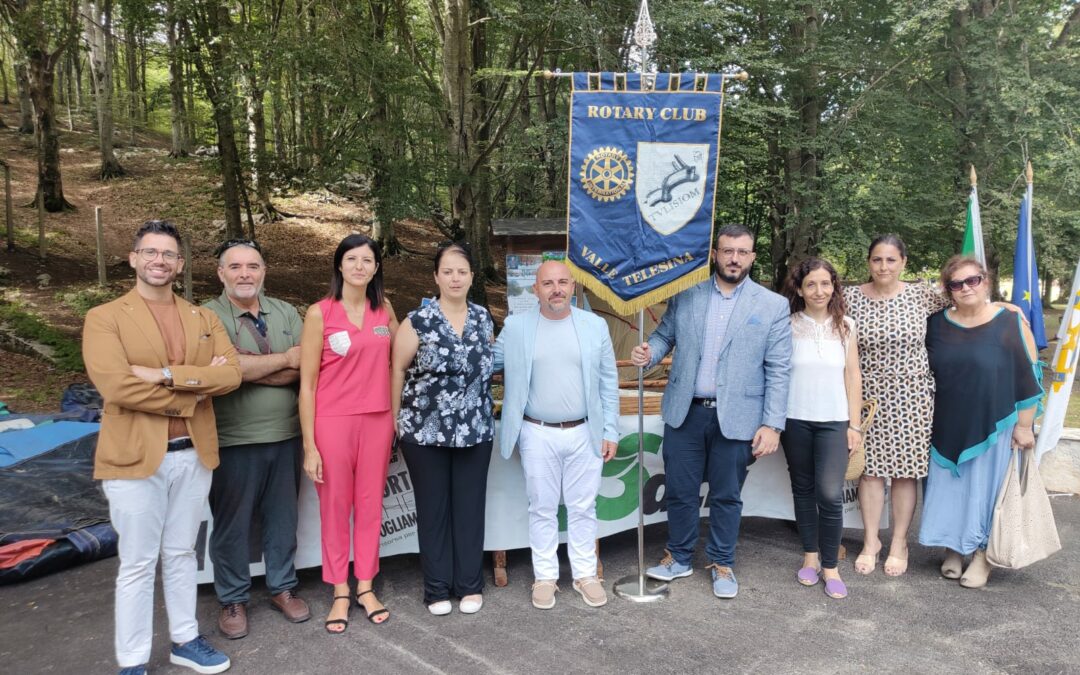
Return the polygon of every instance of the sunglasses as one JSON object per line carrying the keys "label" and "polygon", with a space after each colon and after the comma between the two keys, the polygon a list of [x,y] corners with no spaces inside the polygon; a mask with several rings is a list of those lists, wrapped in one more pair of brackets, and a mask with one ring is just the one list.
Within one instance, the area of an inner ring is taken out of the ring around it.
{"label": "sunglasses", "polygon": [[980,274],[981,275],[974,275],[961,280],[951,280],[946,283],[946,288],[950,291],[960,291],[965,285],[971,288],[978,287],[984,280],[984,276]]}
{"label": "sunglasses", "polygon": [[262,255],[262,250],[259,244],[255,241],[251,239],[238,238],[228,240],[220,244],[213,253],[214,257],[219,257],[226,251],[237,246],[245,246],[253,249]]}

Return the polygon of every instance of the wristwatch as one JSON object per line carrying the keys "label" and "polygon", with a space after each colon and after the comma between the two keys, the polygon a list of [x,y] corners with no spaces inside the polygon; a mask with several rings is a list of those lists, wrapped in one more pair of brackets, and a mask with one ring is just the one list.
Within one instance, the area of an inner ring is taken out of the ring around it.
{"label": "wristwatch", "polygon": [[782,434],[784,430],[784,429],[777,427],[773,426],[769,426],[769,428],[773,430],[778,434]]}
{"label": "wristwatch", "polygon": [[171,387],[173,384],[173,375],[170,367],[166,366],[161,371],[164,378],[164,382],[165,386]]}

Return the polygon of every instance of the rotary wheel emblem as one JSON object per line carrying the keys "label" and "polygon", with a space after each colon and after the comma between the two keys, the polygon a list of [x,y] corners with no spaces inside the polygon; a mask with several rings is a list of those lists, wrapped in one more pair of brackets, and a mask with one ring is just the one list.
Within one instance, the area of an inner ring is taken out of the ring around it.
{"label": "rotary wheel emblem", "polygon": [[580,177],[583,188],[589,196],[599,201],[614,201],[625,195],[633,183],[633,168],[627,155],[620,149],[608,146],[595,149],[587,155],[581,168]]}

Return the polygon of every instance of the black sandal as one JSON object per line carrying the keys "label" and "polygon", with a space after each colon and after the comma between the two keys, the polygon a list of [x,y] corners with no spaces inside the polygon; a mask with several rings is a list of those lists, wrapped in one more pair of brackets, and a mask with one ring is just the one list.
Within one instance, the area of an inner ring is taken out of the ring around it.
{"label": "black sandal", "polygon": [[389,621],[389,617],[382,621],[375,621],[375,617],[385,614],[385,615],[389,615],[390,611],[384,607],[384,608],[368,612],[366,606],[361,602],[360,597],[367,594],[373,594],[373,588],[365,591],[357,593],[356,600],[358,606],[364,611],[367,618],[371,623],[378,625],[384,624]]}
{"label": "black sandal", "polygon": [[[349,623],[348,618],[343,619],[329,619],[325,621],[324,627],[327,632],[333,635],[339,635],[345,632]],[[344,596],[334,596],[332,603],[340,599],[352,600],[348,594]],[[331,625],[340,625],[343,627],[341,631],[333,631],[329,629]],[[348,607],[351,608],[351,602]],[[347,609],[347,617],[349,613]]]}

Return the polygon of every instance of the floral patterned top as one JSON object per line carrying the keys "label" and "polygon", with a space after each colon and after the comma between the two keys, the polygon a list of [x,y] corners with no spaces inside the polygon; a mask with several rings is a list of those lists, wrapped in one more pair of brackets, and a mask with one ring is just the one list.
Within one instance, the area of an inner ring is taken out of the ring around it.
{"label": "floral patterned top", "polygon": [[494,333],[493,321],[487,309],[470,302],[462,336],[458,336],[445,316],[436,300],[410,313],[408,317],[419,339],[419,346],[412,364],[406,372],[398,421],[399,436],[402,440],[416,444],[449,447],[466,447],[493,440],[494,434],[493,406],[490,386],[494,363],[493,351]]}

